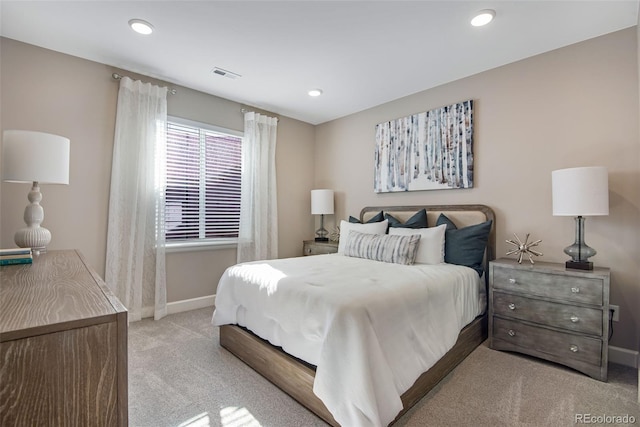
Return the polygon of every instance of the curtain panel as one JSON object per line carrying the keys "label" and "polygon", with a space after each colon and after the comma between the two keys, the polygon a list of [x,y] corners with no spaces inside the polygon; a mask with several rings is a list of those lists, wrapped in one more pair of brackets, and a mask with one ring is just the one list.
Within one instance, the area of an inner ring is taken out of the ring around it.
{"label": "curtain panel", "polygon": [[167,87],[160,87],[123,77],[120,82],[117,106],[109,208],[105,280],[107,284],[129,311],[129,320],[133,321],[152,316],[158,320],[166,315],[165,230],[164,187],[167,108]]}
{"label": "curtain panel", "polygon": [[277,119],[252,112],[246,112],[244,118],[244,134],[242,145],[241,209],[237,253],[237,262],[271,259],[277,258],[278,248],[277,197],[275,159],[277,128]]}

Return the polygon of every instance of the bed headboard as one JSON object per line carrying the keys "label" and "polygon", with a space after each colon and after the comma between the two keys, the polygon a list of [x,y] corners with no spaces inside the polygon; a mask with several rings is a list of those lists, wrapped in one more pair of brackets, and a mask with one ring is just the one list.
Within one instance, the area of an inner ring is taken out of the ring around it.
{"label": "bed headboard", "polygon": [[495,215],[492,209],[485,205],[415,205],[413,206],[388,206],[366,207],[361,210],[360,215],[360,221],[365,222],[376,214],[381,211],[392,215],[399,220],[404,222],[421,209],[426,209],[427,213],[427,219],[429,227],[435,226],[439,214],[443,213],[460,228],[484,222],[491,219],[493,222],[485,254],[485,279],[488,283],[489,262],[495,258],[496,254],[496,232]]}

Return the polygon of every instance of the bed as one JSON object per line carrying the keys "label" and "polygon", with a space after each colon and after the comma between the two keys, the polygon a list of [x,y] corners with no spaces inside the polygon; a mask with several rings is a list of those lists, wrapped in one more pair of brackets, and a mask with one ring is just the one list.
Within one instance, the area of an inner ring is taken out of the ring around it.
{"label": "bed", "polygon": [[[349,256],[342,253],[284,260],[240,264],[229,268],[220,281],[213,322],[220,326],[220,344],[331,425],[386,425],[392,423],[416,403],[487,337],[486,297],[487,277],[467,267],[449,264],[400,266]],[[400,224],[409,224],[423,208],[430,227],[441,221],[443,214],[454,229],[468,230],[490,222],[482,263],[485,272],[495,253],[495,219],[492,209],[483,205],[435,205],[416,206],[367,207],[362,210],[359,218],[364,224],[382,211]],[[418,309],[428,302],[435,302],[428,310]]]}

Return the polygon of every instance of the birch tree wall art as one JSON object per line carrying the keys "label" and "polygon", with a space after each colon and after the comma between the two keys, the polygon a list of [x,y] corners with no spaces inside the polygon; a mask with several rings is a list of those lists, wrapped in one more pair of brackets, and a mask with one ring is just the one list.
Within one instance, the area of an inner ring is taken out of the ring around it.
{"label": "birch tree wall art", "polygon": [[375,175],[374,189],[375,193],[423,190],[473,188],[473,101],[469,100],[448,106],[378,124],[376,130]]}

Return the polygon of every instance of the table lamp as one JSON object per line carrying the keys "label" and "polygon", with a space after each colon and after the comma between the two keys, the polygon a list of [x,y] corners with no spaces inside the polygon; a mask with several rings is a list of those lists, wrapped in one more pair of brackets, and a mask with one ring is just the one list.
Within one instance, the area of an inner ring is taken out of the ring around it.
{"label": "table lamp", "polygon": [[24,220],[27,226],[17,231],[14,237],[14,241],[19,247],[32,248],[35,254],[45,250],[51,239],[51,232],[40,225],[44,218],[44,211],[40,203],[42,197],[39,184],[69,184],[69,164],[70,140],[64,137],[40,132],[19,130],[5,130],[3,134],[2,159],[2,177],[5,182],[32,182],[32,187],[28,195],[29,202],[24,212]]}
{"label": "table lamp", "polygon": [[325,189],[317,189],[311,191],[311,213],[314,215],[321,215],[321,219],[320,228],[316,232],[315,241],[324,242],[328,241],[328,232],[324,227],[324,214],[334,214],[334,194],[333,190]]}
{"label": "table lamp", "polygon": [[563,251],[573,259],[566,262],[566,267],[574,269],[593,270],[593,263],[587,260],[596,254],[595,250],[587,245],[584,240],[584,228],[585,216],[600,216],[609,214],[608,174],[606,167],[581,167],[552,171],[552,184],[553,216],[574,216],[576,227],[574,244],[566,247]]}

